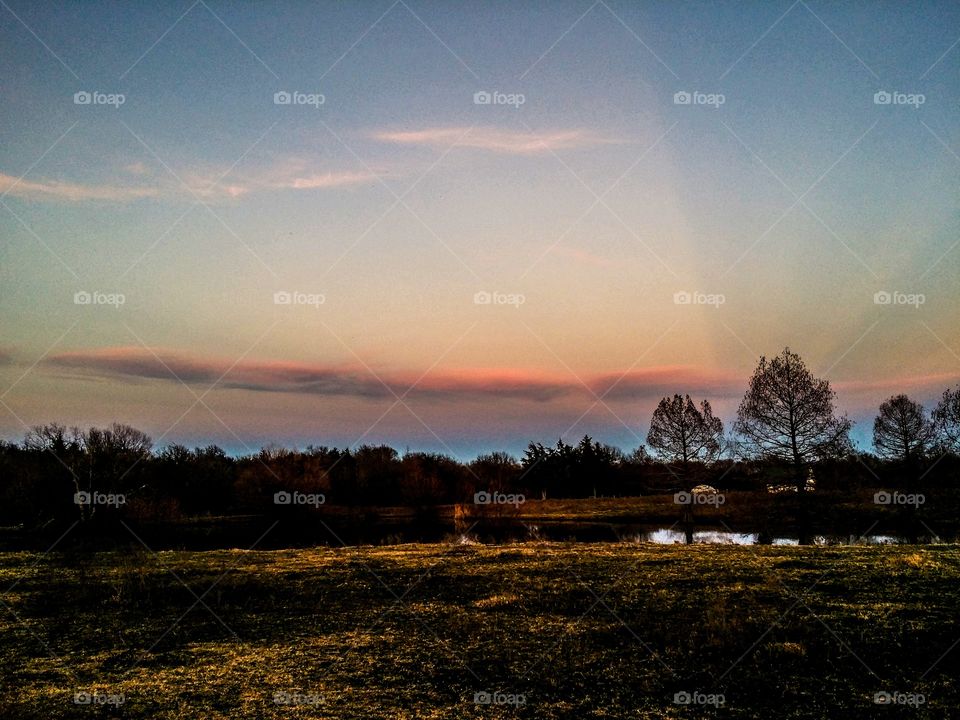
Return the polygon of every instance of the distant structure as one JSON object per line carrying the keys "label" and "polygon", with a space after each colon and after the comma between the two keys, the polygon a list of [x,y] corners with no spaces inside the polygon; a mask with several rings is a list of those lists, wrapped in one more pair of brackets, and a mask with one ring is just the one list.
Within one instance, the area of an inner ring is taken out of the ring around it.
{"label": "distant structure", "polygon": [[[798,492],[796,484],[767,484],[767,491],[772,494],[777,494],[787,492]],[[808,473],[804,486],[804,492],[813,492],[816,488],[816,483],[812,468],[807,471]]]}

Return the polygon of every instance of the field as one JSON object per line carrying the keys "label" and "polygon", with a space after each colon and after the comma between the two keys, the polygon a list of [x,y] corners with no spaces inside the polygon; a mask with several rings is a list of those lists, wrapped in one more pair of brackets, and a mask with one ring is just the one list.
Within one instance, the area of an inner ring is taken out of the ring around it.
{"label": "field", "polygon": [[[610,544],[531,543],[501,546],[431,545],[264,551],[151,552],[147,549],[63,554],[0,553],[4,718],[292,718],[535,718],[803,718],[946,717],[960,705],[960,616],[960,547],[947,545],[879,547],[666,546]],[[904,705],[891,709],[874,704],[879,691]],[[676,693],[690,693],[701,705],[674,703]]]}

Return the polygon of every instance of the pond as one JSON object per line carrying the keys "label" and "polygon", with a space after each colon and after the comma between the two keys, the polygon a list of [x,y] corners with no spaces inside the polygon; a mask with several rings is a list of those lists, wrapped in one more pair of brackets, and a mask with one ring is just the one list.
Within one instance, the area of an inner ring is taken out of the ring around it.
{"label": "pond", "polygon": [[[800,545],[795,527],[768,528],[764,533],[754,527],[740,527],[699,525],[688,529],[678,523],[671,525],[553,520],[532,522],[509,519],[465,526],[440,518],[407,518],[400,520],[332,518],[295,523],[275,522],[263,517],[247,516],[168,526],[136,526],[136,535],[152,549],[188,549],[247,548],[259,536],[258,549],[274,549],[326,545],[330,547],[419,543],[501,544],[545,541],[566,542],[673,545],[677,544],[712,545]],[[860,535],[852,528],[819,528],[808,533],[809,543],[825,546],[925,544],[957,541],[956,537],[935,537],[930,533],[911,536],[890,528],[877,529],[869,535]],[[68,539],[89,548],[114,548],[117,540],[136,542],[128,530],[121,528],[112,533],[72,533]],[[55,538],[9,533],[0,535],[0,549],[45,549]]]}

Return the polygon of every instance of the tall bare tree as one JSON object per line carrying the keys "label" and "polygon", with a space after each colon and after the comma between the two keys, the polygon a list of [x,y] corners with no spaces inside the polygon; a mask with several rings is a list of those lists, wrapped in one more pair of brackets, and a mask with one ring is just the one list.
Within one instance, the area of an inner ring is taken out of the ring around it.
{"label": "tall bare tree", "polygon": [[798,491],[803,492],[806,479],[805,469],[812,461],[844,455],[852,449],[849,437],[851,422],[844,416],[838,416],[834,406],[835,394],[827,380],[815,378],[798,355],[786,348],[780,354],[770,359],[762,357],[751,379],[745,396],[738,410],[738,418],[735,428],[745,442],[746,449],[756,456],[788,462],[793,466]]}
{"label": "tall bare tree", "polygon": [[723,425],[721,419],[714,416],[709,402],[704,400],[697,406],[688,395],[675,394],[672,398],[662,398],[653,414],[646,442],[666,461],[682,463],[684,478],[688,483],[690,462],[712,462],[719,457],[723,444]]}
{"label": "tall bare tree", "polygon": [[956,388],[946,390],[933,413],[933,418],[938,440],[945,448],[956,452],[960,451],[960,385]]}
{"label": "tall bare tree", "polygon": [[904,395],[900,394],[889,398],[880,405],[878,417],[874,420],[873,435],[873,443],[878,454],[886,458],[899,460],[908,464],[922,456],[930,449],[935,439],[934,424],[927,416],[923,406]]}

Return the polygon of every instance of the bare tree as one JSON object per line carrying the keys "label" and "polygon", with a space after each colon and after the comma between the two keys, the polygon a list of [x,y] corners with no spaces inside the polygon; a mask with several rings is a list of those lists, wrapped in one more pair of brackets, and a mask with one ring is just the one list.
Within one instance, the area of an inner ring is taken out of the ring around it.
{"label": "bare tree", "polygon": [[[24,438],[23,448],[28,451],[49,453],[70,475],[74,494],[92,491],[127,491],[135,487],[141,477],[137,470],[143,470],[141,463],[150,458],[152,441],[146,434],[130,426],[116,423],[107,428],[90,428],[85,432],[77,428],[68,429],[61,425],[53,423],[31,428]],[[93,516],[96,508],[92,505],[77,504],[81,519],[86,520]]]}
{"label": "bare tree", "polygon": [[[43,471],[50,484],[46,488],[58,497],[63,489],[73,494],[82,491],[80,476],[85,450],[85,439],[82,431],[76,427],[68,428],[57,423],[32,426],[25,436],[22,444],[23,450],[44,455],[51,461],[48,468]],[[83,508],[78,509],[82,518],[84,517]]]}
{"label": "bare tree", "polygon": [[106,428],[90,427],[83,436],[86,468],[84,473],[87,477],[87,490],[114,491],[128,492],[137,487],[141,478],[139,473],[145,469],[144,462],[149,459],[153,442],[145,433],[128,425],[114,423]]}
{"label": "bare tree", "polygon": [[753,455],[787,462],[793,465],[798,492],[803,492],[806,480],[805,467],[811,462],[821,459],[842,456],[853,449],[848,435],[852,424],[845,416],[837,416],[834,407],[835,394],[827,380],[815,378],[798,355],[785,348],[782,353],[771,359],[762,357],[750,381],[747,392],[739,407],[736,431],[743,437],[746,447]]}
{"label": "bare tree", "polygon": [[492,492],[503,492],[513,489],[513,485],[520,472],[521,467],[515,458],[504,452],[496,452],[478,456],[469,466],[473,477],[485,483],[485,485],[476,489]]}
{"label": "bare tree", "polygon": [[885,458],[896,459],[908,464],[925,454],[935,441],[935,430],[933,422],[928,418],[921,404],[912,400],[905,395],[901,394],[889,398],[880,405],[878,417],[874,420],[873,435],[873,443],[878,454]]}
{"label": "bare tree", "polygon": [[712,462],[719,457],[723,444],[723,425],[721,419],[714,416],[709,402],[704,400],[697,406],[688,395],[675,394],[672,398],[663,397],[654,411],[646,441],[664,460],[682,463],[685,477],[689,475],[690,462]]}
{"label": "bare tree", "polygon": [[42,426],[38,425],[31,427],[25,436],[22,445],[24,449],[31,451],[48,452],[60,457],[68,456],[82,450],[84,440],[81,431],[76,427],[69,429],[57,423],[51,423]]}
{"label": "bare tree", "polygon": [[938,441],[946,448],[955,452],[960,451],[960,386],[952,390],[946,390],[933,413],[934,426]]}

